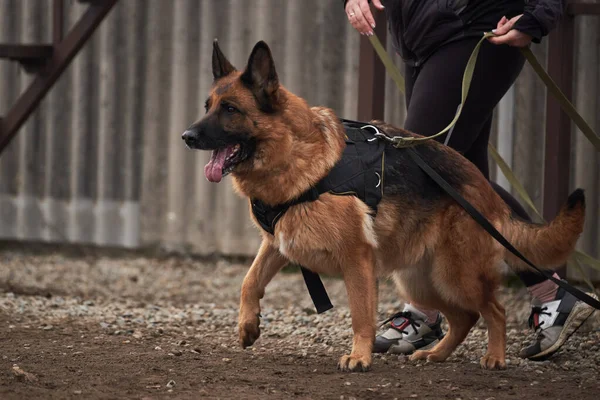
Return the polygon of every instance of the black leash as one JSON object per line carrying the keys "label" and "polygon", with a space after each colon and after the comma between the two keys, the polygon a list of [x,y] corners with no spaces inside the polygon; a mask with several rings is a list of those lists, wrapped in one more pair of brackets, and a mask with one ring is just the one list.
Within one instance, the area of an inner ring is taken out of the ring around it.
{"label": "black leash", "polygon": [[413,147],[406,148],[409,155],[422,170],[452,197],[458,203],[469,213],[474,220],[478,223],[493,237],[508,250],[539,273],[559,286],[580,300],[597,309],[600,309],[600,301],[599,301],[569,284],[565,281],[554,278],[552,273],[541,269],[536,266],[526,258],[505,238],[496,229],[478,210],[467,201],[443,178],[423,160]]}
{"label": "black leash", "polygon": [[329,310],[334,307],[333,306],[329,298],[326,290],[318,274],[311,271],[303,267],[301,267],[302,274],[306,285],[312,300],[319,314]]}

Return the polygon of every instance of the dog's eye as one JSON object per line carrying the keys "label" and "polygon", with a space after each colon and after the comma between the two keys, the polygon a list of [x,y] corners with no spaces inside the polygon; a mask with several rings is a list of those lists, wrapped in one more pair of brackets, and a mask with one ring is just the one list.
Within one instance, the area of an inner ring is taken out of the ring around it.
{"label": "dog's eye", "polygon": [[236,108],[230,105],[228,105],[225,107],[227,112],[230,113],[234,113],[238,110]]}

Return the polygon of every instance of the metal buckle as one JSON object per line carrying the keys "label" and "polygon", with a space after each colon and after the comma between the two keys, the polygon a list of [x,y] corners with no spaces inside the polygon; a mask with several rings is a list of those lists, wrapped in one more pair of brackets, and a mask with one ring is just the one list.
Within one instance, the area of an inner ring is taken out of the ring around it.
{"label": "metal buckle", "polygon": [[379,130],[376,126],[372,125],[366,125],[360,128],[363,129],[371,129],[375,131],[374,135],[375,137],[371,139],[366,140],[370,142],[378,139],[382,139],[391,143],[394,147],[398,148],[402,148],[412,146],[415,138],[409,137],[395,136],[391,137],[384,133]]}
{"label": "metal buckle", "polygon": [[383,139],[393,143],[393,138],[392,138],[388,136],[384,133],[379,130],[376,126],[372,125],[366,125],[360,128],[363,129],[371,129],[374,131],[374,135],[375,137],[371,139],[366,140],[370,142],[379,139]]}
{"label": "metal buckle", "polygon": [[375,133],[374,132],[375,137],[370,139],[367,139],[368,142],[372,142],[378,139],[380,135],[381,136],[387,136],[381,133],[377,127],[373,125],[367,125],[363,126],[359,129],[373,129]]}

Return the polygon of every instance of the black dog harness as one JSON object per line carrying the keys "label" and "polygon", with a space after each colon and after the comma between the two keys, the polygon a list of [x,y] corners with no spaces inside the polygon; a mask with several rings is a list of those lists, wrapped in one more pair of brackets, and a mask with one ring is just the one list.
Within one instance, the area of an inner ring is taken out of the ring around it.
{"label": "black dog harness", "polygon": [[339,195],[352,195],[357,197],[370,207],[375,216],[377,207],[383,195],[384,188],[383,175],[386,143],[377,139],[374,134],[378,131],[374,126],[349,120],[342,120],[346,133],[346,145],[341,158],[324,178],[297,198],[289,202],[273,206],[269,206],[258,200],[252,200],[252,211],[262,228],[267,232],[273,234],[277,222],[290,207],[305,202],[316,201],[322,193],[328,193]]}
{"label": "black dog harness", "polygon": [[[251,200],[251,206],[253,215],[264,230],[270,234],[274,234],[275,226],[278,221],[290,207],[298,204],[317,200],[321,194],[326,193],[337,195],[351,195],[357,197],[370,207],[373,217],[377,212],[377,207],[384,193],[384,187],[385,153],[386,143],[374,136],[378,130],[374,126],[364,123],[343,119],[342,122],[346,132],[346,145],[341,158],[331,170],[327,176],[297,198],[289,202],[273,206],[269,206],[259,200]],[[301,267],[304,279],[317,311],[321,313],[333,307],[318,274]]]}

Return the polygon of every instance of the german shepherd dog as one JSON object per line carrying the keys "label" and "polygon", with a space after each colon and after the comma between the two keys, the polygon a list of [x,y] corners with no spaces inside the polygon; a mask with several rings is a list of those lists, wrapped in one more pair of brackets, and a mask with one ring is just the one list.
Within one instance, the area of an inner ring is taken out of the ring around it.
{"label": "german shepherd dog", "polygon": [[[291,261],[317,273],[342,276],[347,290],[353,333],[352,353],[341,357],[337,368],[346,371],[367,371],[372,365],[372,348],[376,333],[377,277],[392,277],[403,299],[423,306],[440,310],[449,322],[449,332],[432,350],[413,352],[411,360],[444,361],[464,339],[480,316],[486,321],[489,339],[487,352],[480,361],[484,369],[505,369],[506,328],[505,311],[494,294],[501,280],[500,264],[503,259],[515,270],[530,268],[500,245],[405,155],[391,171],[399,183],[384,193],[374,218],[367,205],[356,197],[323,193],[317,200],[294,205],[279,219],[273,234],[262,231],[255,216],[251,216],[262,234],[262,244],[242,284],[239,314],[239,342],[243,348],[252,345],[260,335],[260,301],[267,285],[278,271]],[[231,174],[234,188],[241,196],[273,206],[294,200],[326,176],[339,159],[346,145],[344,127],[332,109],[312,106],[280,85],[270,49],[262,40],[256,44],[243,71],[236,70],[224,55],[215,40],[212,57],[213,84],[206,102],[206,114],[185,131],[183,138],[189,148],[213,151],[204,172],[210,182],[220,182],[225,175]],[[435,141],[429,141],[415,148],[428,164],[441,175],[488,219],[516,247],[535,264],[550,268],[562,265],[572,252],[583,229],[585,208],[583,191],[579,189],[572,193],[556,218],[548,225],[534,225],[515,219],[507,206],[476,167],[457,152]],[[419,136],[388,124],[372,121],[380,130],[390,135]]]}

